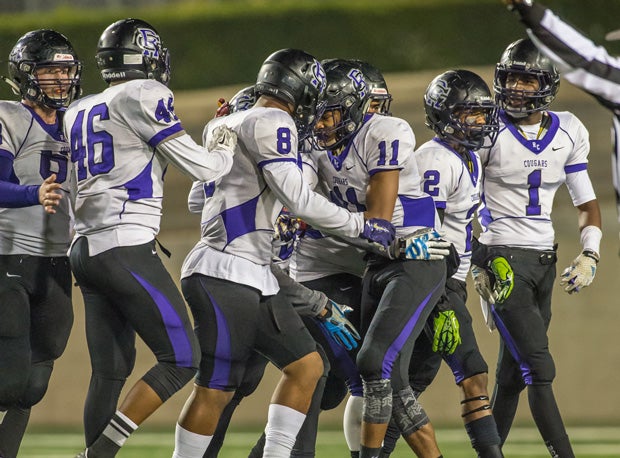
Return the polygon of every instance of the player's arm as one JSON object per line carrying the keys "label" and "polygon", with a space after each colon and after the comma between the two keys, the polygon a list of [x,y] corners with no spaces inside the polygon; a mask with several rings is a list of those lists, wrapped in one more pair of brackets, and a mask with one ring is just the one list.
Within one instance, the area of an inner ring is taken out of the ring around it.
{"label": "player's arm", "polygon": [[367,209],[365,213],[367,219],[374,218],[379,218],[390,221],[392,218],[398,192],[399,182],[399,176],[400,170],[386,170],[375,173],[370,178],[366,196],[366,205]]}
{"label": "player's arm", "polygon": [[56,213],[55,209],[63,195],[54,192],[62,186],[55,182],[57,176],[53,173],[43,181],[41,185],[21,185],[10,181],[10,177],[13,172],[13,157],[10,153],[0,150],[0,207],[9,208],[20,208],[32,206],[39,204],[44,206],[46,212],[51,213]]}
{"label": "player's arm", "polygon": [[175,167],[195,180],[207,182],[214,181],[226,175],[232,169],[234,149],[236,145],[236,136],[226,136],[233,131],[222,132],[222,138],[218,139],[213,149],[204,148],[197,144],[189,135],[184,132],[178,136],[169,138],[157,145],[157,150],[169,160]]}

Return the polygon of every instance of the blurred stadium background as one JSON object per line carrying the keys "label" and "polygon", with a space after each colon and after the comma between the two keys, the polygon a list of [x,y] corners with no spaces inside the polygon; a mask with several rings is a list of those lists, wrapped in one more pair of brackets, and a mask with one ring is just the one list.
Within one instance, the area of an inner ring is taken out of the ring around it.
{"label": "blurred stadium background", "polygon": [[[522,36],[524,30],[497,0],[326,1],[213,0],[207,1],[147,0],[0,0],[0,74],[6,73],[6,57],[17,38],[30,29],[52,27],[68,35],[85,64],[84,93],[98,92],[104,86],[97,78],[93,58],[97,38],[107,23],[128,16],[145,18],[159,30],[174,59],[172,87],[176,95],[176,109],[185,127],[198,141],[205,122],[212,118],[218,97],[230,98],[239,88],[251,83],[261,62],[271,51],[289,46],[304,48],[319,58],[352,57],[368,60],[386,71],[386,79],[395,99],[391,111],[411,123],[420,144],[432,137],[425,127],[421,97],[431,77],[449,68],[459,67],[477,71],[491,84],[494,63],[509,42]],[[589,128],[591,139],[590,171],[604,214],[604,237],[601,262],[594,285],[578,295],[569,296],[558,288],[555,292],[554,317],[550,331],[551,349],[557,364],[556,394],[567,423],[574,425],[620,425],[620,392],[617,388],[620,348],[616,339],[620,314],[618,284],[620,270],[618,230],[609,162],[611,115],[588,96],[563,82],[554,110],[573,110]],[[46,398],[32,411],[32,427],[79,428],[90,369],[84,336],[81,294],[74,289],[76,321],[66,353],[58,362]],[[173,169],[168,172],[160,241],[174,253],[165,261],[174,278],[178,277],[183,258],[198,238],[199,219],[186,212],[186,196],[191,182]],[[605,32],[619,27],[620,3],[607,0],[549,0],[549,4],[600,42]],[[437,425],[459,426],[459,396],[449,371],[444,367],[421,401]],[[558,269],[562,270],[579,251],[576,215],[564,188],[556,197],[555,224],[560,247]],[[238,427],[261,425],[266,418],[266,406],[278,375],[271,369],[255,395],[242,403],[232,423]],[[489,364],[492,385],[498,337],[485,329],[477,299],[472,289],[469,304],[483,352]],[[170,430],[190,390],[188,386],[147,421],[147,425]],[[150,352],[140,345],[137,365],[128,387],[153,363]],[[322,415],[324,425],[338,427],[342,413],[340,408]],[[533,425],[524,395],[516,424]],[[14,98],[5,85],[0,91],[1,99]],[[617,44],[609,44],[609,50],[620,50]]]}

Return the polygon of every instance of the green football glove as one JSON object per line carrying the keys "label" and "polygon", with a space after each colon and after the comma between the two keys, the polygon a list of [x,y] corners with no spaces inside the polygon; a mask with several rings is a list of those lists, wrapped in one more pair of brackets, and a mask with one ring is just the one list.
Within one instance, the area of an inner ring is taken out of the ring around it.
{"label": "green football glove", "polygon": [[514,273],[506,258],[499,256],[489,261],[486,268],[481,268],[477,266],[473,265],[471,270],[474,281],[475,289],[482,298],[490,304],[500,304],[508,298],[512,291],[514,284]]}
{"label": "green football glove", "polygon": [[512,291],[514,284],[514,273],[506,258],[499,256],[490,261],[489,268],[494,276],[494,283],[493,288],[496,303],[500,304],[508,298]]}
{"label": "green football glove", "polygon": [[433,319],[433,336],[432,351],[442,354],[449,355],[453,354],[457,347],[461,342],[461,338],[459,330],[460,328],[458,320],[453,310],[448,310],[444,311],[440,311]]}

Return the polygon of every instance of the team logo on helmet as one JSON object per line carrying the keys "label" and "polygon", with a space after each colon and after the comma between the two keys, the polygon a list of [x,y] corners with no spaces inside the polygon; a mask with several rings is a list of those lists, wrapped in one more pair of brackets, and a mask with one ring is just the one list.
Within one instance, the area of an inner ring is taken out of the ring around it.
{"label": "team logo on helmet", "polygon": [[367,94],[367,86],[366,82],[362,73],[359,69],[353,68],[355,69],[351,69],[347,75],[351,81],[353,86],[361,99],[365,98]]}
{"label": "team logo on helmet", "polygon": [[153,58],[160,58],[161,43],[159,35],[151,29],[145,28],[138,28],[136,32],[135,41],[138,46],[143,49],[143,55]]}
{"label": "team logo on helmet", "polygon": [[319,92],[321,95],[324,91],[327,83],[326,75],[324,69],[319,62],[315,60],[311,68],[313,78],[311,79],[311,83]]}
{"label": "team logo on helmet", "polygon": [[444,106],[451,89],[446,81],[439,80],[429,92],[426,97],[426,102],[431,106],[436,108],[440,108]]}

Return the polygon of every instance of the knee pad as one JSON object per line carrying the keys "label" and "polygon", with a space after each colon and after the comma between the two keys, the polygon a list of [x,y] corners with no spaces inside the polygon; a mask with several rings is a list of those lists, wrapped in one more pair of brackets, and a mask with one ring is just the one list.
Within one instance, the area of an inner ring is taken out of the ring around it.
{"label": "knee pad", "polygon": [[344,399],[348,390],[345,382],[341,379],[330,374],[327,378],[326,383],[321,401],[321,410],[330,410],[336,408]]}
{"label": "knee pad", "polygon": [[30,371],[30,376],[26,388],[23,392],[18,402],[18,406],[22,408],[29,408],[41,401],[47,390],[53,367],[53,361],[43,361],[45,362],[34,363]]}
{"label": "knee pad", "polygon": [[430,421],[426,413],[417,400],[411,386],[399,391],[393,395],[393,412],[392,417],[404,437],[408,436],[415,432],[425,425]]}
{"label": "knee pad", "polygon": [[380,379],[378,380],[363,381],[364,400],[363,417],[363,421],[367,423],[373,423],[377,424],[388,423],[391,417],[392,411],[392,391],[390,379]]}
{"label": "knee pad", "polygon": [[182,367],[169,363],[158,363],[147,372],[143,377],[144,382],[148,384],[157,394],[163,402],[164,402],[183,387],[193,378],[196,373],[196,368],[190,367]]}

